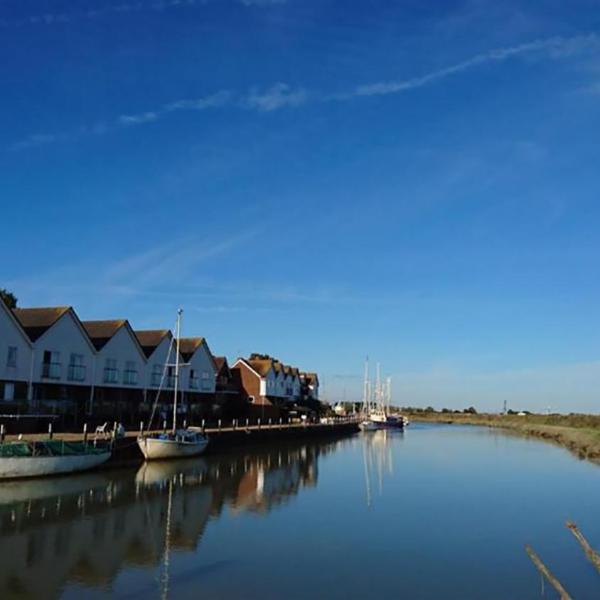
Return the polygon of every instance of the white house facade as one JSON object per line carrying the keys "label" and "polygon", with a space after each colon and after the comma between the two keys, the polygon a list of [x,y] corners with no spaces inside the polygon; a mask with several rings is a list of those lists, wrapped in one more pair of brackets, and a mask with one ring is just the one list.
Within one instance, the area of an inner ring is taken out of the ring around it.
{"label": "white house facade", "polygon": [[31,395],[33,347],[25,332],[22,328],[9,308],[0,299],[0,401],[26,400]]}

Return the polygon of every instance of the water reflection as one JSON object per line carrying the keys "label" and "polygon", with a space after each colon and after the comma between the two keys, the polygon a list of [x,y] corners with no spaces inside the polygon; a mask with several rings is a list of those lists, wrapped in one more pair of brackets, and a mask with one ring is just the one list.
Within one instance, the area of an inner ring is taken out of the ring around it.
{"label": "water reflection", "polygon": [[319,457],[333,451],[339,442],[313,444],[298,444],[239,451],[235,454],[178,462],[144,464],[137,470],[105,472],[58,479],[5,483],[0,488],[0,598],[57,598],[67,583],[108,590],[118,573],[125,567],[161,568],[160,585],[164,598],[168,589],[168,562],[171,551],[193,552],[198,548],[208,521],[219,516],[226,506],[235,514],[246,511],[264,514],[298,494],[303,487],[317,485]]}
{"label": "water reflection", "polygon": [[383,429],[378,431],[364,433],[363,458],[367,506],[371,507],[373,500],[374,485],[379,496],[383,496],[384,482],[386,476],[393,477],[394,473],[392,442],[397,441],[403,437],[404,433],[402,430]]}

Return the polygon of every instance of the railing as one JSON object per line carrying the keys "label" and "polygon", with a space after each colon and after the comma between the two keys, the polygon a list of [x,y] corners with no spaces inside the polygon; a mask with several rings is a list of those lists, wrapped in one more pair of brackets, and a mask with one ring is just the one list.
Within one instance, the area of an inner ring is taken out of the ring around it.
{"label": "railing", "polygon": [[42,378],[57,380],[61,378],[61,363],[42,363]]}
{"label": "railing", "polygon": [[125,370],[124,373],[123,379],[123,383],[126,385],[137,385],[138,383],[138,374],[137,370]]}
{"label": "railing", "polygon": [[80,382],[85,380],[86,374],[86,367],[83,365],[78,365],[70,364],[68,367],[68,373],[67,377],[69,381],[75,381]]}
{"label": "railing", "polygon": [[105,368],[104,371],[104,383],[117,383],[118,381],[118,377],[119,373],[118,369],[114,368]]}

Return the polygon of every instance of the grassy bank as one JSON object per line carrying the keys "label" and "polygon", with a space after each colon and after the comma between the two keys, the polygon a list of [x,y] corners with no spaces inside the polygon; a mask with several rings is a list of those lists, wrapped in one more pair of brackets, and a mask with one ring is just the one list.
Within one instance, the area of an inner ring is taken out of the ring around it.
{"label": "grassy bank", "polygon": [[522,416],[512,415],[471,414],[419,412],[407,415],[412,421],[446,423],[486,426],[503,428],[525,436],[535,437],[558,444],[568,449],[582,458],[600,461],[600,416],[575,414],[571,415],[528,415]]}

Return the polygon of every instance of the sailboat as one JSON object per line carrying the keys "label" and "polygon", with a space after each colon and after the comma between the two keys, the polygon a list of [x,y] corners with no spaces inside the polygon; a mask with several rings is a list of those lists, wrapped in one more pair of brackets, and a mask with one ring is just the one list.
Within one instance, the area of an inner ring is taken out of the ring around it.
{"label": "sailboat", "polygon": [[[145,460],[156,460],[188,457],[200,455],[204,452],[208,444],[208,438],[202,433],[185,428],[177,429],[177,406],[179,386],[179,372],[182,365],[179,361],[180,353],[180,336],[182,309],[179,309],[177,315],[176,334],[174,391],[173,408],[173,420],[171,432],[153,434],[147,433],[139,436],[137,442]],[[166,364],[165,368],[172,365]]]}
{"label": "sailboat", "polygon": [[378,428],[377,424],[371,420],[370,416],[371,412],[370,391],[368,360],[368,357],[365,363],[364,385],[363,392],[363,417],[358,426],[360,430],[365,432],[372,431],[376,431]]}
{"label": "sailboat", "polygon": [[377,363],[377,372],[374,393],[371,395],[371,387],[368,375],[368,358],[365,367],[364,394],[363,405],[364,419],[359,424],[359,428],[364,431],[372,431],[385,428],[403,429],[407,423],[405,417],[391,413],[391,378],[387,377],[385,389],[381,382],[380,371],[380,367]]}

